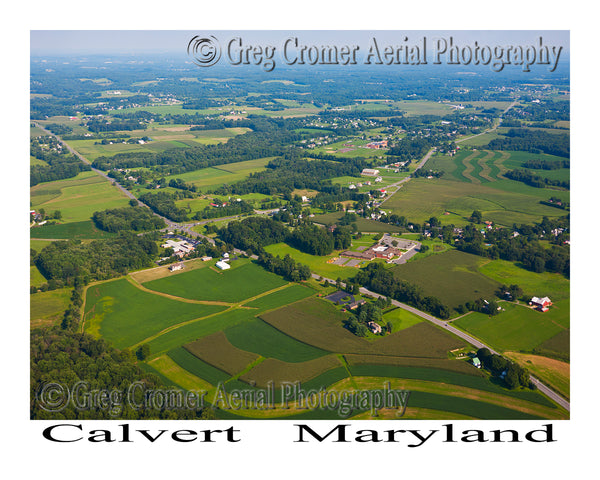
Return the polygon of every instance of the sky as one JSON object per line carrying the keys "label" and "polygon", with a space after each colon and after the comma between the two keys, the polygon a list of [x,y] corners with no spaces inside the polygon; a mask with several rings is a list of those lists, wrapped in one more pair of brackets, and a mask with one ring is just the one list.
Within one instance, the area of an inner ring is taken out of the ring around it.
{"label": "sky", "polygon": [[410,41],[425,37],[429,40],[441,37],[446,38],[451,35],[455,41],[465,44],[475,42],[491,46],[500,45],[527,45],[536,44],[540,35],[546,44],[562,46],[565,53],[569,50],[569,30],[458,30],[454,31],[416,30],[356,30],[352,31],[334,30],[205,30],[30,30],[30,47],[31,55],[113,54],[117,53],[126,54],[184,52],[188,42],[195,35],[213,35],[220,39],[231,38],[241,35],[244,41],[278,46],[289,36],[295,35],[308,44],[366,44],[374,36],[383,43],[397,44],[402,42],[406,35]]}

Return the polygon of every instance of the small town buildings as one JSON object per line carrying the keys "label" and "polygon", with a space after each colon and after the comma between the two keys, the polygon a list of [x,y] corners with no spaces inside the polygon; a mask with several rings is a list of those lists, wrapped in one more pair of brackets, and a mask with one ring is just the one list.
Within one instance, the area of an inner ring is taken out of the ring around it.
{"label": "small town buildings", "polygon": [[226,270],[232,267],[226,262],[221,260],[216,263],[216,267],[222,270]]}

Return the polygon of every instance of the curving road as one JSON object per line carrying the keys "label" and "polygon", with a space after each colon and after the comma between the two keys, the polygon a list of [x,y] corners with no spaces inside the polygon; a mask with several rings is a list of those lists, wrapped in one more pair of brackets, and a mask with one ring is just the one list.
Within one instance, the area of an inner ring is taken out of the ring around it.
{"label": "curving road", "polygon": [[[459,337],[477,348],[488,348],[492,354],[500,354],[493,349],[479,340],[456,328],[447,322],[439,319],[433,316],[401,302],[392,299],[393,305],[408,311],[434,324]],[[550,398],[566,410],[570,412],[570,403],[565,399],[534,376],[530,376],[530,378],[537,388],[541,392]],[[361,294],[370,296],[377,298],[386,296],[370,291],[362,286],[359,290]],[[325,278],[313,273],[312,277],[316,279],[322,278],[329,281],[330,283],[335,284],[334,280]]]}

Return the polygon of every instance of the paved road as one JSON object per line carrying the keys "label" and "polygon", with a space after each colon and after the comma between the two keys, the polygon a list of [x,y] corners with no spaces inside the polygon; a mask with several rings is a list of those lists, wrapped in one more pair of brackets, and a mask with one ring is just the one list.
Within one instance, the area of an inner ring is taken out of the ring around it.
{"label": "paved road", "polygon": [[[461,338],[477,348],[485,348],[489,349],[491,353],[500,354],[493,349],[479,340],[456,328],[446,322],[408,305],[398,301],[392,300],[393,305],[408,311],[432,323]],[[534,376],[529,377],[537,387],[539,391],[546,395],[568,411],[570,411],[570,403],[560,395],[544,384]],[[361,294],[371,296],[375,298],[383,297],[383,295],[378,294],[363,287],[359,290]],[[331,283],[335,284],[335,280],[327,279],[322,277]],[[316,279],[321,277],[313,273],[312,277]]]}
{"label": "paved road", "polygon": [[[387,186],[386,190],[392,187],[396,187],[396,190],[385,197],[379,204],[380,206],[386,201],[399,191],[400,185],[409,181],[414,177],[408,176],[400,180]],[[436,147],[432,147],[420,161],[417,165],[415,171],[418,170],[424,166],[431,156],[436,150]]]}

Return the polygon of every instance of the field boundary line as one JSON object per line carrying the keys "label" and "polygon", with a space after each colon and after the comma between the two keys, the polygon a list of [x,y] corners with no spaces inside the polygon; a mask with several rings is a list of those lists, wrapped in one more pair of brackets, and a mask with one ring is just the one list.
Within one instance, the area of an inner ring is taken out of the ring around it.
{"label": "field boundary line", "polygon": [[232,305],[231,307],[219,312],[217,312],[201,317],[182,322],[168,327],[147,338],[140,341],[135,344],[128,347],[129,349],[133,349],[141,345],[141,344],[150,342],[163,335],[184,326],[216,316],[230,311],[236,308]]}
{"label": "field boundary line", "polygon": [[461,172],[462,176],[471,183],[478,184],[482,183],[470,174],[474,171],[474,166],[472,165],[471,160],[477,157],[481,152],[474,150],[472,154],[462,160],[462,163],[466,168]]}
{"label": "field boundary line", "polygon": [[493,164],[499,169],[499,174],[498,172],[497,178],[502,179],[506,179],[506,178],[503,174],[507,172],[508,170],[509,169],[504,166],[503,162],[509,159],[511,155],[507,152],[503,151],[500,151],[501,155],[498,159],[494,160]]}
{"label": "field boundary line", "polygon": [[[559,419],[564,418],[560,408],[553,408],[524,399],[503,394],[459,385],[419,379],[403,379],[391,377],[383,377],[355,376],[359,383],[361,378],[384,378],[392,384],[395,380],[402,383],[404,388],[408,387],[416,391],[420,391],[453,397],[465,398],[484,403],[500,406],[524,413],[543,416],[545,418]],[[448,390],[450,387],[457,391]]]}
{"label": "field boundary line", "polygon": [[489,176],[491,172],[491,168],[487,163],[496,153],[486,150],[487,154],[486,156],[481,158],[477,160],[477,163],[483,168],[479,174],[480,177],[488,181],[493,182],[498,180]]}
{"label": "field boundary line", "polygon": [[136,281],[134,278],[129,275],[126,278],[132,285],[141,290],[147,293],[158,295],[169,299],[186,303],[209,305],[219,305],[233,307],[239,305],[236,303],[227,302],[219,301],[201,300],[189,299],[184,297],[180,297],[165,293],[149,289]]}

